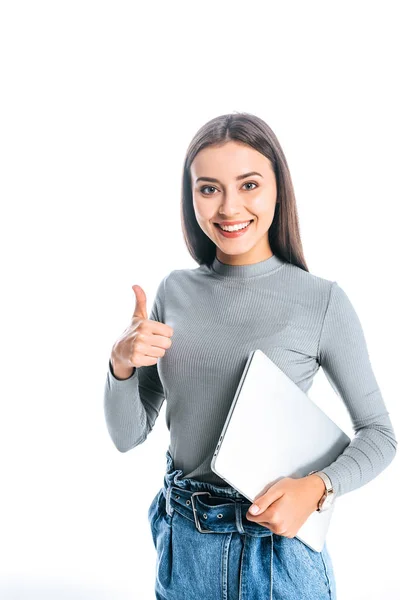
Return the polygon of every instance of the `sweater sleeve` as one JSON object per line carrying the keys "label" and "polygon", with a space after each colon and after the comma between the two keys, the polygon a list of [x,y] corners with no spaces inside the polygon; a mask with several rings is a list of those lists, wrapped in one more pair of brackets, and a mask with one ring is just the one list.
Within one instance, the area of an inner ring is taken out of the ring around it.
{"label": "sweater sleeve", "polygon": [[[111,360],[109,359],[104,390],[104,411],[107,428],[113,443],[120,452],[125,452],[144,442],[153,428],[165,398],[164,390],[158,374],[157,363],[153,365],[137,367],[129,378],[122,380],[115,377],[113,372]],[[163,322],[164,310],[165,286],[166,276],[162,280],[158,287],[151,311],[148,319]]]}
{"label": "sweater sleeve", "polygon": [[361,487],[379,475],[391,462],[396,454],[397,442],[391,421],[371,366],[366,342],[360,321],[349,298],[337,282],[332,281],[329,300],[321,330],[318,357],[318,361],[335,392],[344,402],[352,422],[354,437],[341,455],[323,470],[330,478],[337,497]]}

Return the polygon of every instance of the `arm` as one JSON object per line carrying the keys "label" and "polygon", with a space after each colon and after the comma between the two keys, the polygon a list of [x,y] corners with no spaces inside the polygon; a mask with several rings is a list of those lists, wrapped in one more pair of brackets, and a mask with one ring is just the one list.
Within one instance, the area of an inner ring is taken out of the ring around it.
{"label": "arm", "polygon": [[328,475],[332,482],[336,498],[364,485],[373,479],[389,465],[396,454],[397,442],[391,421],[370,363],[366,342],[360,321],[352,304],[343,289],[334,281],[331,287],[330,297],[322,326],[320,338],[318,360],[335,392],[339,395],[345,404],[351,419],[355,435],[342,454],[333,462],[322,470]]}
{"label": "arm", "polygon": [[[135,368],[131,376],[126,379],[118,379],[114,374],[111,359],[109,359],[108,368],[104,390],[104,411],[106,423],[109,434],[117,449],[121,452],[125,452],[144,442],[153,428],[165,398],[164,390],[158,374],[157,364]],[[148,319],[163,322],[164,306],[164,287],[167,276],[159,283],[156,296]]]}

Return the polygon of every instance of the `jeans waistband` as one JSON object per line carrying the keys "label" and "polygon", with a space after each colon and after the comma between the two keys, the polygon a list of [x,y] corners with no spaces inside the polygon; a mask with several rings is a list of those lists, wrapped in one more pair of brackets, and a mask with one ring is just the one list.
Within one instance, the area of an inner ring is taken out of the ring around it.
{"label": "jeans waistband", "polygon": [[234,532],[245,533],[252,536],[259,537],[271,536],[273,532],[265,526],[247,520],[245,516],[249,507],[252,503],[232,486],[224,487],[188,478],[182,478],[183,471],[174,468],[173,459],[168,449],[166,454],[167,465],[162,492],[166,500],[166,511],[170,517],[174,510],[194,523],[198,531],[202,533],[219,533]]}

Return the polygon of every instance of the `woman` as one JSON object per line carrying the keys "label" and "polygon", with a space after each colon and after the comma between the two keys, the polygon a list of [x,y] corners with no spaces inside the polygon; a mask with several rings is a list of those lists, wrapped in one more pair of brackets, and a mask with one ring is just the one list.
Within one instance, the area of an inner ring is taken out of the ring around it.
{"label": "woman", "polygon": [[[144,442],[154,425],[166,397],[166,421],[171,434],[164,483],[149,507],[148,516],[157,555],[156,595],[157,599],[252,600],[270,598],[275,600],[336,598],[336,582],[327,544],[319,554],[294,536],[312,512],[324,501],[328,483],[332,485],[335,499],[367,483],[387,467],[395,455],[397,443],[390,419],[371,367],[362,328],[351,302],[338,283],[310,274],[303,255],[294,193],[286,159],[277,138],[264,121],[248,113],[222,115],[203,125],[190,144],[184,163],[181,213],[185,243],[199,268],[174,270],[160,282],[149,319],[146,310],[146,295],[140,286],[133,286],[137,301],[131,324],[113,345],[105,389],[105,415],[110,437],[122,453]],[[210,463],[249,353],[259,347],[306,393],[320,365],[347,407],[357,435],[336,460],[321,471],[301,478],[284,477],[257,499],[259,514],[250,514],[250,502],[211,470]]]}

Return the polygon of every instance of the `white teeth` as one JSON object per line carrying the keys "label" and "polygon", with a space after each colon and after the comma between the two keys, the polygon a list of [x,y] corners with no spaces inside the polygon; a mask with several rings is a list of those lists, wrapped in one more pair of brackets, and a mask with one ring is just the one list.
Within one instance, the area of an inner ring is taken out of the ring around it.
{"label": "white teeth", "polygon": [[244,228],[252,221],[248,221],[248,222],[231,226],[226,226],[220,225],[221,228],[226,231],[236,231]]}

